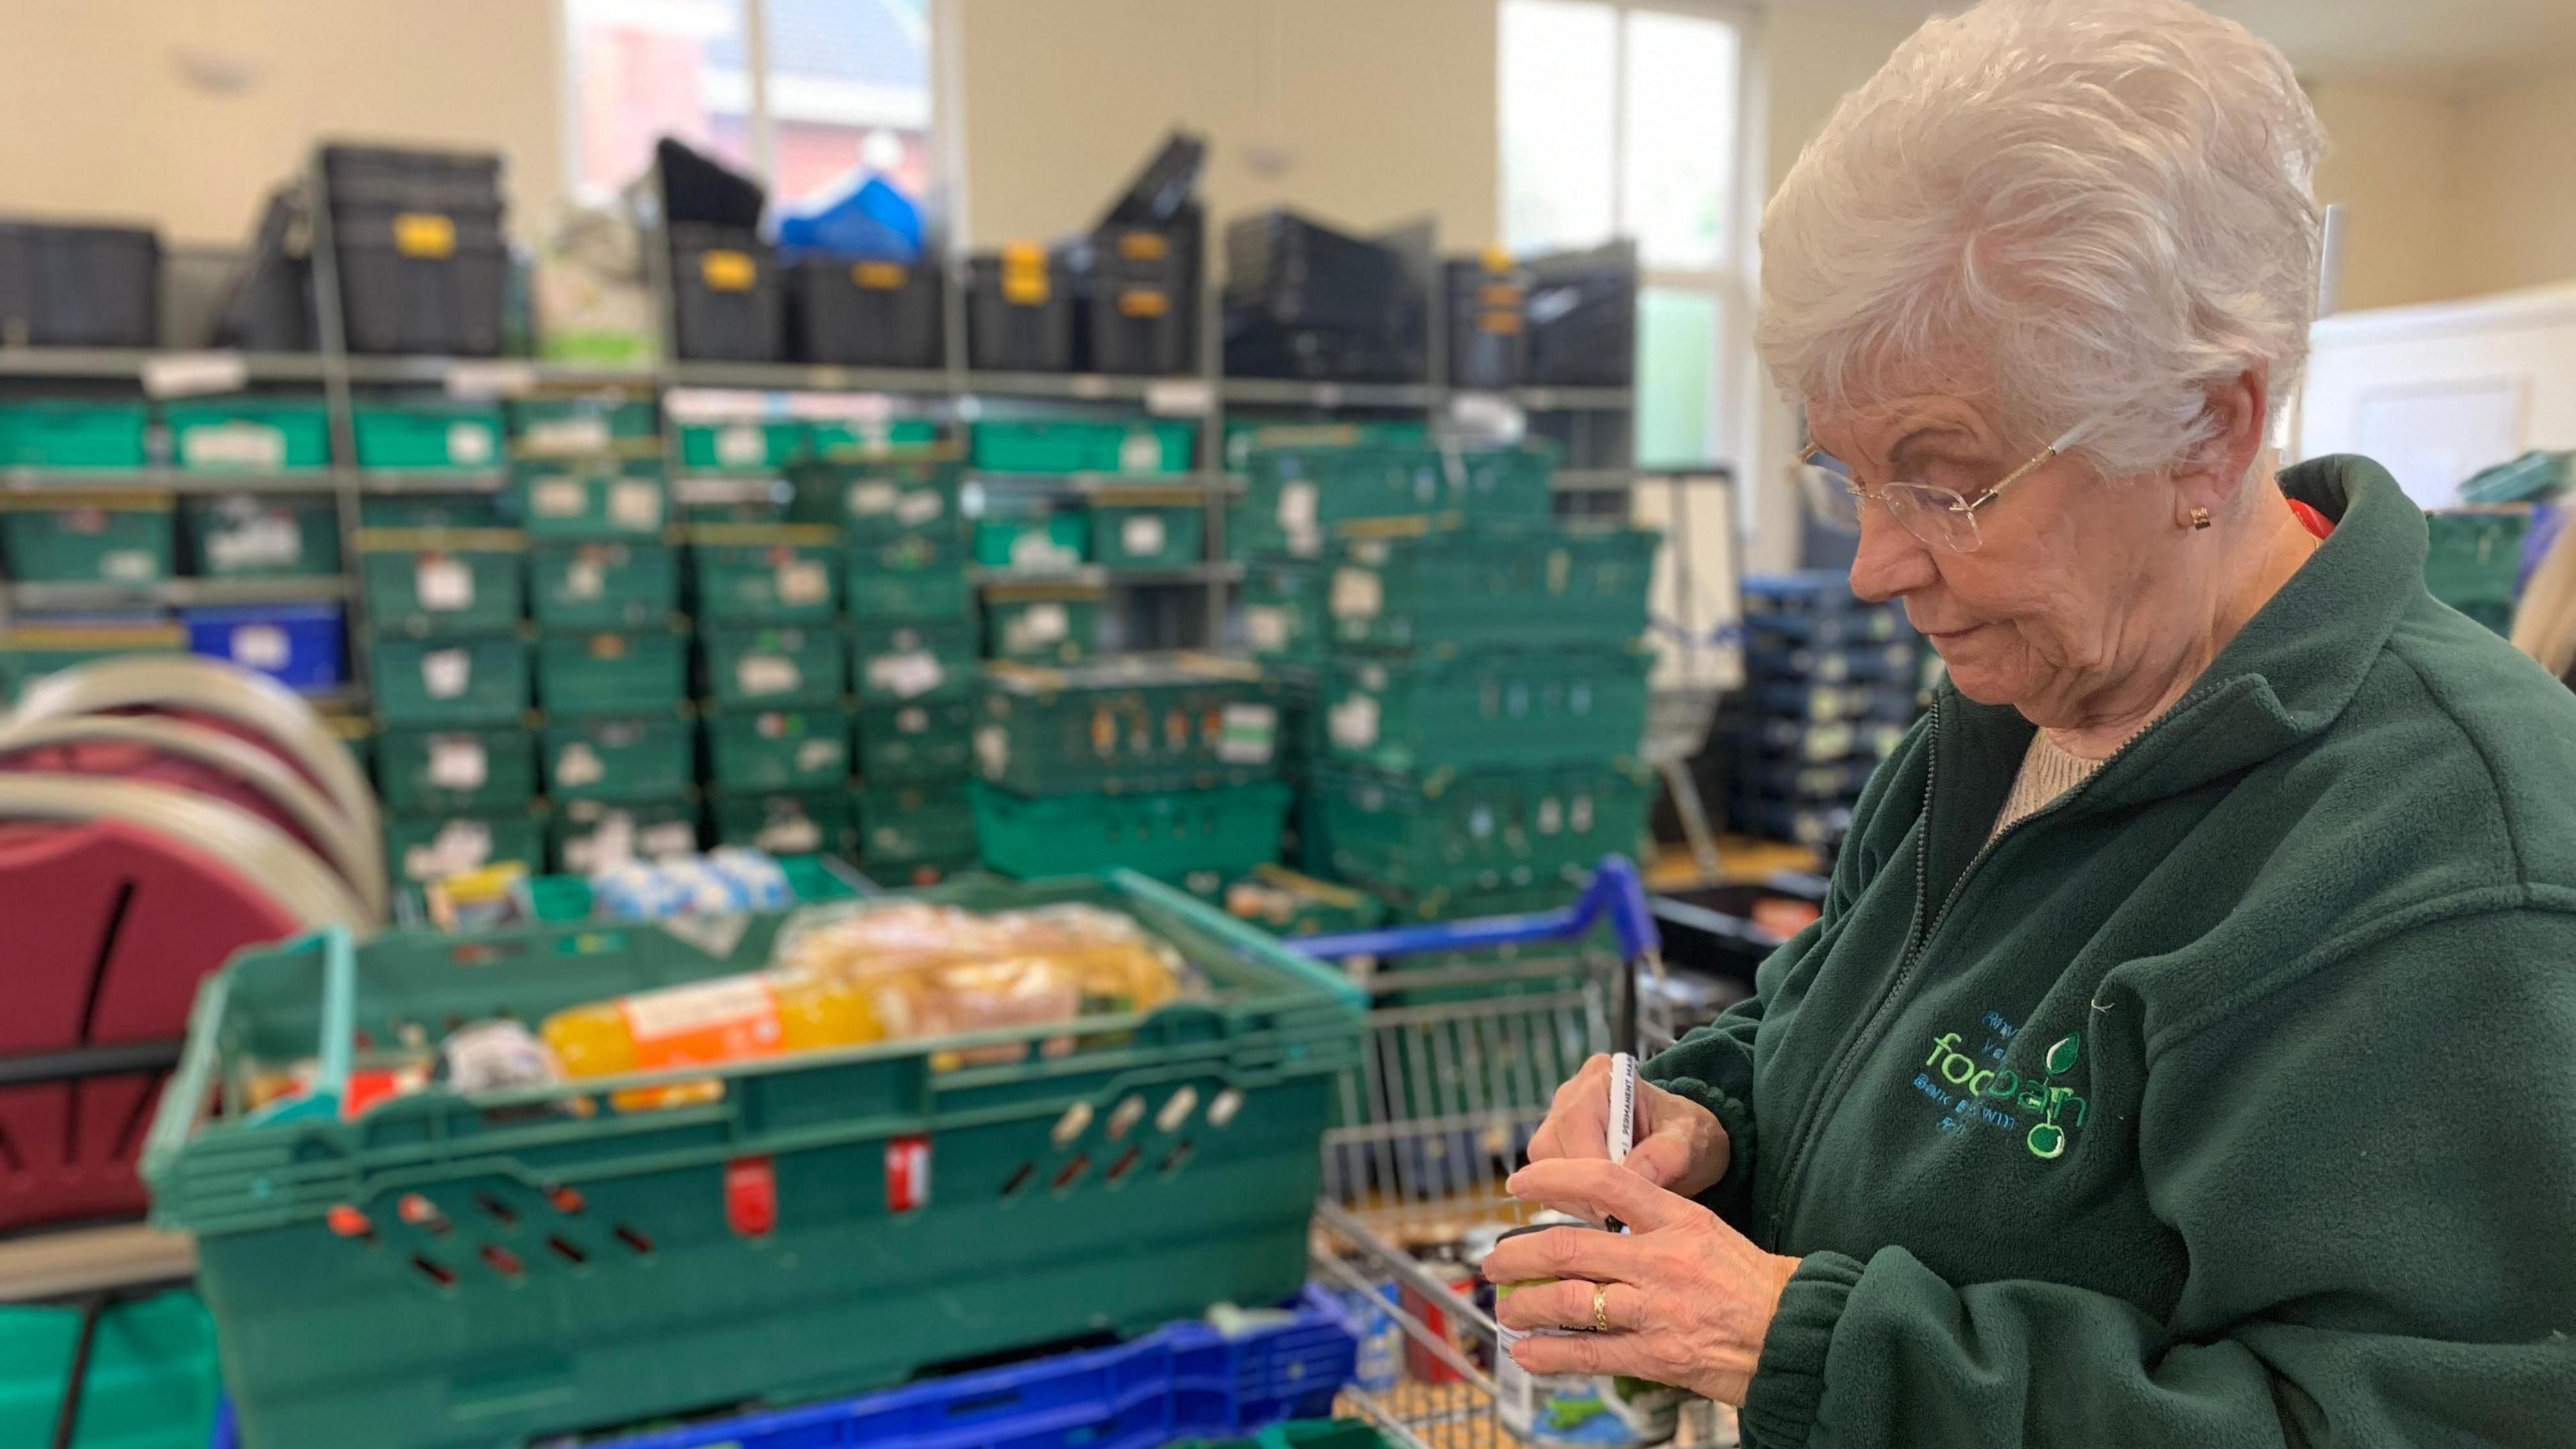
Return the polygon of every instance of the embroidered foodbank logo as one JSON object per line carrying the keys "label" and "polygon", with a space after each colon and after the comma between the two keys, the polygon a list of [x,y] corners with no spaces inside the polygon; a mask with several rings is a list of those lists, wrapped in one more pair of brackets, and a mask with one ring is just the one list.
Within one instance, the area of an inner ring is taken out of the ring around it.
{"label": "embroidered foodbank logo", "polygon": [[[2051,1161],[2063,1155],[2073,1130],[2082,1128],[2088,1105],[2085,1098],[2055,1080],[2074,1070],[2081,1057],[2080,1033],[2070,1033],[2046,1050],[2040,1075],[2026,1075],[2000,1063],[2005,1049],[1990,1038],[1982,1050],[1998,1064],[1990,1066],[1977,1055],[1961,1050],[1962,1034],[1950,1031],[1935,1039],[1914,1084],[1964,1118],[1973,1114],[1991,1125],[2008,1128],[2020,1125],[2008,1108],[2040,1114],[2022,1139],[2031,1154]],[[1934,1077],[1961,1093],[1955,1102],[1932,1083]],[[2000,1027],[2007,1042],[2013,1032],[1989,1014],[1988,1027]]]}

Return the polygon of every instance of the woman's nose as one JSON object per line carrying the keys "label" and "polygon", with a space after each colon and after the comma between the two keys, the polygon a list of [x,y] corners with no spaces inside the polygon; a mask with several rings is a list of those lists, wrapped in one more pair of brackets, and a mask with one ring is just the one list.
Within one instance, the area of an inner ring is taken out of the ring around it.
{"label": "woman's nose", "polygon": [[1935,582],[1938,574],[1927,546],[1904,528],[1880,504],[1864,498],[1859,507],[1860,541],[1848,578],[1854,595],[1873,604],[1888,601]]}

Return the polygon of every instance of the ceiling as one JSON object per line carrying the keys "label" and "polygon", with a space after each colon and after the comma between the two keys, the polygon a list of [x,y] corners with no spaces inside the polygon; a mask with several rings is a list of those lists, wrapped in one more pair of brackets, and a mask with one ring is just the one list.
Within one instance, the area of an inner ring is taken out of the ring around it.
{"label": "ceiling", "polygon": [[[2279,46],[2303,76],[2317,80],[2381,80],[2450,90],[2467,89],[2504,78],[2576,62],[2576,0],[2201,0],[2209,9],[2236,19]],[[1834,9],[1915,16],[1959,10],[1960,0],[1773,0],[1779,8]]]}

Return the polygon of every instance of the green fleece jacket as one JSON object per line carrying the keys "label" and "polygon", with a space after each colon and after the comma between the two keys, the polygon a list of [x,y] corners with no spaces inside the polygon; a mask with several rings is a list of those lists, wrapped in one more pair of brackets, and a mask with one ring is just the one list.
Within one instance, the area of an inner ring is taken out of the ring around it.
{"label": "green fleece jacket", "polygon": [[1976,705],[1949,689],[1863,794],[1821,918],[1765,962],[1754,998],[1651,1062],[1647,1076],[1712,1108],[1734,1140],[1730,1172],[1703,1200],[1769,1250],[1804,1258],[1773,1320],[1742,1417],[1748,1444],[1786,1446],[2576,1445],[2576,697],[2501,640],[2427,596],[2423,518],[2376,464],[2341,456],[2288,469],[2282,485],[2339,525],[2176,706],[2074,791],[1987,843],[2033,729],[2011,709]]}

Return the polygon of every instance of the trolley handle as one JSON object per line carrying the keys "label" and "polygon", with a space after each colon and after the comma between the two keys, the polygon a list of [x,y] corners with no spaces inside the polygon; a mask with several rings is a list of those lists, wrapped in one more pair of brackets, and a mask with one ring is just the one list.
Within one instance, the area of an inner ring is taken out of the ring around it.
{"label": "trolley handle", "polygon": [[1399,957],[1445,951],[1580,938],[1607,918],[1623,959],[1632,962],[1660,956],[1660,940],[1642,883],[1632,862],[1615,853],[1604,858],[1574,904],[1551,911],[1298,938],[1286,942],[1298,952],[1329,961],[1355,956]]}

